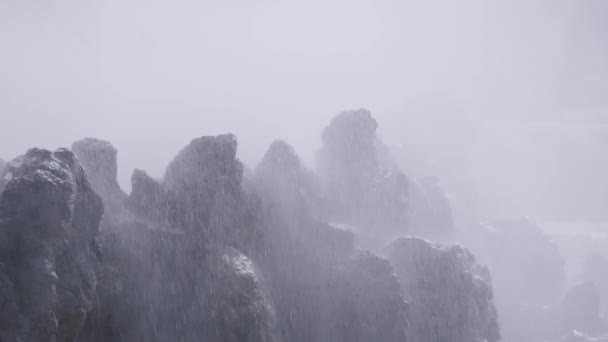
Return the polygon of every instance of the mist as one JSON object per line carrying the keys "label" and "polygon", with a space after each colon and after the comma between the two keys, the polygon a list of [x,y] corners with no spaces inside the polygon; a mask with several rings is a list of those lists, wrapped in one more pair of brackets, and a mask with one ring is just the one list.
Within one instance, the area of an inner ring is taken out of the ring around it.
{"label": "mist", "polygon": [[[426,121],[423,133],[448,153],[464,155],[470,151],[451,151],[450,136],[469,132],[442,132],[436,128],[460,121],[482,131],[494,130],[507,137],[498,142],[510,151],[516,148],[518,132],[530,130],[527,126],[550,126],[533,133],[538,141],[566,139],[561,135],[579,131],[581,140],[595,139],[589,147],[579,149],[599,151],[606,147],[607,100],[606,5],[601,1],[526,1],[491,3],[476,1],[453,3],[442,1],[306,1],[217,2],[167,1],[2,1],[1,105],[4,129],[0,153],[5,158],[14,157],[31,145],[54,147],[65,146],[83,136],[97,136],[112,141],[121,151],[119,182],[128,189],[131,170],[139,166],[160,177],[164,163],[192,136],[234,131],[241,142],[240,156],[248,163],[258,162],[267,143],[278,137],[289,140],[309,163],[319,143],[317,131],[332,115],[347,108],[369,108],[392,129],[387,132],[398,144],[412,140],[399,130],[418,131],[419,120]],[[545,151],[528,151],[530,159],[540,160],[538,153],[553,153],[561,149],[549,141]],[[494,169],[488,172],[503,180],[510,173]],[[487,145],[492,137],[480,137],[475,145]],[[565,168],[568,160],[560,160],[552,168]],[[455,160],[465,169],[470,160]],[[506,165],[513,157],[502,154]],[[481,164],[486,156],[474,155]],[[538,178],[553,177],[545,173]],[[557,180],[549,183],[557,188]]]}
{"label": "mist", "polygon": [[[367,109],[377,123],[377,136],[391,156],[391,161],[413,182],[436,176],[453,210],[455,226],[474,226],[479,222],[519,218],[532,219],[558,248],[565,263],[564,289],[580,280],[587,254],[603,249],[603,244],[579,235],[588,231],[605,239],[608,232],[608,35],[608,2],[601,0],[432,1],[363,0],[251,1],[133,0],[0,0],[0,158],[9,161],[33,147],[54,150],[89,136],[109,141],[117,151],[117,181],[125,196],[131,196],[135,169],[144,170],[155,180],[166,178],[166,167],[193,138],[233,133],[238,141],[237,157],[245,164],[243,183],[251,172],[255,183],[263,184],[255,166],[265,162],[268,148],[277,139],[288,142],[306,170],[318,168],[320,150],[328,149],[321,133],[340,112]],[[457,242],[472,250],[480,264],[499,268],[485,250],[490,243],[474,235],[441,237],[414,230],[419,235],[439,243]],[[504,306],[512,294],[500,274],[493,278],[499,317],[513,308]],[[375,251],[387,240],[373,241],[355,227],[362,248]],[[263,199],[270,195],[252,185]],[[384,225],[366,217],[361,222]],[[107,199],[89,178],[95,191]],[[537,305],[556,304],[548,300]]]}

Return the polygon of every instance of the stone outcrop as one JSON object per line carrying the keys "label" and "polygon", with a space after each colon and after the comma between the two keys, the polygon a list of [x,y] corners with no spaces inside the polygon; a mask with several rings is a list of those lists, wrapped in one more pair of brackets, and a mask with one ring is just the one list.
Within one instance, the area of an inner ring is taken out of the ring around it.
{"label": "stone outcrop", "polygon": [[258,250],[258,259],[269,283],[279,319],[282,337],[285,341],[403,341],[406,335],[408,306],[403,297],[398,281],[388,261],[372,254],[358,251],[354,246],[354,236],[352,232],[328,225],[318,220],[319,216],[314,208],[318,200],[314,179],[302,165],[292,148],[284,142],[279,141],[272,144],[255,171],[255,187],[262,201],[264,231],[264,244]]}
{"label": "stone outcrop", "polygon": [[158,341],[237,341],[274,342],[277,337],[273,303],[267,295],[266,287],[254,261],[234,247],[245,249],[255,241],[245,230],[255,231],[255,220],[249,216],[249,209],[240,188],[242,165],[236,158],[236,139],[231,135],[195,139],[177,155],[168,167],[165,177],[160,180],[151,179],[144,171],[136,170],[132,178],[132,193],[125,201],[125,209],[120,220],[113,219],[105,222],[108,227],[103,234],[105,260],[99,307],[87,330],[86,341],[130,341],[135,340]]}
{"label": "stone outcrop", "polygon": [[321,180],[324,199],[330,213],[330,219],[354,227],[360,235],[364,236],[363,241],[372,241],[372,245],[382,245],[394,237],[407,232],[407,215],[409,196],[409,182],[405,175],[395,170],[382,167],[377,151],[376,121],[367,110],[360,110],[343,112],[333,118],[330,124],[322,131],[322,147],[318,154],[317,163],[317,171]]}
{"label": "stone outcrop", "polygon": [[0,173],[0,306],[0,339],[4,341],[71,341],[77,338],[93,305],[97,287],[98,247],[96,240],[103,211],[102,200],[92,189],[88,182],[83,169],[70,151],[61,149],[54,152],[38,149],[31,149],[24,155],[10,162]]}
{"label": "stone outcrop", "polygon": [[478,265],[472,254],[458,245],[440,246],[418,238],[401,238],[396,240],[387,247],[386,254],[393,264],[397,274],[400,277],[405,296],[411,305],[409,341],[452,341],[456,342],[485,341],[498,341],[500,336],[497,321],[497,314],[493,302],[492,283],[487,268]]}
{"label": "stone outcrop", "polygon": [[120,210],[127,195],[121,189],[117,181],[117,174],[118,170],[117,161],[117,151],[109,142],[92,138],[86,138],[73,143],[71,149],[78,159],[85,171],[91,185],[95,192],[102,197],[106,211],[108,213]]}

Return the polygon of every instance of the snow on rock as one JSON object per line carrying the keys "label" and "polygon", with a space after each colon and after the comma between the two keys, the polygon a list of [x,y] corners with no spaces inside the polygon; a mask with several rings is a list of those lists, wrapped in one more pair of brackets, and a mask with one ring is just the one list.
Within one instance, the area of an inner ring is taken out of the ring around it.
{"label": "snow on rock", "polygon": [[497,315],[493,300],[492,284],[488,270],[476,263],[473,255],[465,249],[457,245],[444,246],[433,244],[423,239],[411,237],[397,239],[387,247],[386,254],[394,266],[404,291],[405,297],[411,304],[410,324],[412,328],[409,333],[410,341],[451,341],[455,342],[488,341],[498,341],[500,335],[497,320]]}
{"label": "snow on rock", "polygon": [[63,149],[52,152],[40,149],[31,149],[23,156],[8,164],[0,173],[0,304],[0,341],[71,341],[77,338],[94,303],[97,285],[98,246],[96,240],[99,230],[99,223],[103,212],[102,201],[89,185],[83,169],[70,151]]}

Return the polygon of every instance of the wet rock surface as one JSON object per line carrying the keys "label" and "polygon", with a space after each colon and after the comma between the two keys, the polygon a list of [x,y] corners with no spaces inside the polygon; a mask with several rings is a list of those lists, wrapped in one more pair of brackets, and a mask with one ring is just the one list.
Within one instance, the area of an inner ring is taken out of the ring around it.
{"label": "wet rock surface", "polygon": [[61,149],[54,152],[38,149],[31,149],[24,155],[10,162],[0,173],[0,295],[1,311],[0,336],[3,341],[71,341],[78,336],[93,306],[97,285],[98,246],[96,240],[99,230],[99,224],[103,211],[102,200],[91,188],[86,178],[85,173],[71,151]]}
{"label": "wet rock surface", "polygon": [[497,320],[497,315],[493,301],[492,284],[488,269],[477,264],[472,254],[458,245],[446,246],[435,245],[419,238],[399,238],[386,248],[386,254],[395,267],[396,273],[400,277],[405,296],[411,305],[410,321],[412,328],[409,333],[410,341],[498,341],[500,336]]}
{"label": "wet rock surface", "polygon": [[[360,110],[339,114],[324,131],[317,175],[305,167],[291,146],[282,140],[272,143],[259,165],[249,172],[237,158],[237,140],[232,134],[195,138],[171,160],[162,179],[154,179],[141,169],[133,173],[131,194],[125,195],[116,182],[117,150],[108,142],[89,138],[76,142],[72,147],[77,159],[66,149],[54,153],[32,150],[30,160],[41,159],[41,163],[14,163],[16,169],[28,165],[32,178],[66,169],[67,181],[54,182],[47,192],[42,185],[15,187],[16,172],[2,178],[2,232],[11,246],[29,246],[31,240],[42,246],[49,240],[49,249],[18,248],[17,258],[9,247],[3,249],[0,265],[0,294],[1,298],[0,329],[2,340],[63,341],[219,341],[224,342],[337,341],[495,341],[499,338],[489,274],[461,247],[440,247],[415,238],[404,238],[392,243],[388,260],[364,249],[384,246],[388,240],[412,231],[440,235],[452,229],[449,200],[434,178],[414,183],[398,170],[375,135],[377,124],[368,111]],[[36,225],[43,227],[54,227],[69,222],[87,232],[79,235],[29,228]],[[21,272],[37,279],[27,296],[20,294]],[[416,228],[412,228],[412,201],[424,201]],[[71,294],[79,293],[77,301],[58,289],[65,284]],[[24,335],[35,324],[38,339]],[[16,271],[14,260],[28,264]],[[420,190],[419,198],[411,194],[412,186]],[[102,198],[106,213],[101,217]]]}

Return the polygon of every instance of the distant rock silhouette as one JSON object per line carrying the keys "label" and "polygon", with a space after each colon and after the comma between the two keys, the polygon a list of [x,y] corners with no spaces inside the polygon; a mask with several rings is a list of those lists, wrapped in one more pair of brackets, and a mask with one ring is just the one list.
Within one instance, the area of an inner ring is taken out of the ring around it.
{"label": "distant rock silhouette", "polygon": [[92,187],[97,194],[101,196],[104,202],[104,206],[107,212],[112,211],[120,210],[127,195],[121,190],[117,180],[117,174],[118,170],[117,163],[117,151],[109,142],[92,138],[86,138],[73,143],[71,149],[78,159],[85,171]]}

